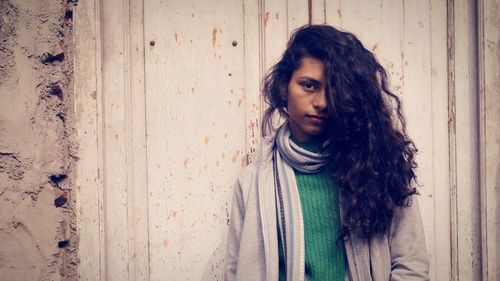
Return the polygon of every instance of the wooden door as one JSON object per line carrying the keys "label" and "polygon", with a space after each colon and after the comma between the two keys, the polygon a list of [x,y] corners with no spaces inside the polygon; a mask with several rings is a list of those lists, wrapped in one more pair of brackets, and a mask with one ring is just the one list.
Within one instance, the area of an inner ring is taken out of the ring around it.
{"label": "wooden door", "polygon": [[[291,31],[306,23],[327,23],[356,34],[368,49],[372,50],[389,73],[392,90],[402,98],[409,131],[418,148],[420,203],[431,264],[431,280],[448,280],[459,275],[466,279],[478,276],[478,228],[474,167],[477,167],[474,130],[459,122],[474,122],[476,114],[466,108],[476,100],[460,90],[472,87],[469,78],[450,84],[450,70],[467,63],[471,53],[450,52],[450,38],[454,38],[454,32],[471,26],[471,6],[468,0],[449,4],[445,1],[339,1],[162,0],[109,2],[94,0],[79,4],[76,19],[78,53],[76,71],[81,78],[77,83],[77,126],[80,141],[78,174],[81,271],[82,280],[222,280],[226,237],[232,187],[239,170],[251,160],[259,141],[261,115],[264,109],[259,92],[260,81],[264,74],[279,58]],[[471,34],[466,32],[457,44],[470,44]],[[450,11],[458,11],[456,17],[465,21],[450,19]],[[457,59],[451,65],[450,53]],[[456,77],[468,77],[466,72]]]}

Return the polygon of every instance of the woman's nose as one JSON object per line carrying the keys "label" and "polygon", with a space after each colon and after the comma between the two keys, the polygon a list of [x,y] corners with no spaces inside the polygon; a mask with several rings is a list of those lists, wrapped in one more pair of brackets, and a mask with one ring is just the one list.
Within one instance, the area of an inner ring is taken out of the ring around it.
{"label": "woman's nose", "polygon": [[327,98],[326,96],[326,92],[323,88],[322,90],[318,91],[314,98],[313,102],[313,106],[319,110],[322,110],[326,108],[328,104]]}

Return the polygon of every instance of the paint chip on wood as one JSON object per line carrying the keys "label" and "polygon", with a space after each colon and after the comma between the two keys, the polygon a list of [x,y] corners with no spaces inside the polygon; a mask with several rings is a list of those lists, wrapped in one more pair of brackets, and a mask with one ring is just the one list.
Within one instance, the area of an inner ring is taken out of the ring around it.
{"label": "paint chip on wood", "polygon": [[167,220],[170,220],[172,218],[173,220],[176,216],[177,212],[174,210],[175,211],[171,211],[167,218]]}
{"label": "paint chip on wood", "polygon": [[217,34],[218,30],[219,29],[215,28],[212,31],[212,46],[215,47],[217,38]]}
{"label": "paint chip on wood", "polygon": [[232,159],[233,164],[235,161],[236,163],[237,158],[240,153],[240,152],[238,149],[233,156]]}
{"label": "paint chip on wood", "polygon": [[270,13],[268,12],[266,12],[265,15],[264,22],[264,26],[268,26],[267,25],[269,18]]}

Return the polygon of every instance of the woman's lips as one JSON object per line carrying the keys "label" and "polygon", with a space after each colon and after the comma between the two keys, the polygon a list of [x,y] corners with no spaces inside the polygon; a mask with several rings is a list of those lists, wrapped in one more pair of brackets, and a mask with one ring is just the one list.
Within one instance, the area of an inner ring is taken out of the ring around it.
{"label": "woman's lips", "polygon": [[311,122],[315,124],[320,124],[324,122],[327,118],[326,116],[316,115],[306,115],[306,116],[310,121]]}

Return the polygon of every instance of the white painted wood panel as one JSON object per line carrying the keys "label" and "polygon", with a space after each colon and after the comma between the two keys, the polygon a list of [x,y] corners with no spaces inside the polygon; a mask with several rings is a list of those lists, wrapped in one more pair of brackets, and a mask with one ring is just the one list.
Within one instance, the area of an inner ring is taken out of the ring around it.
{"label": "white painted wood panel", "polygon": [[308,2],[310,1],[289,1],[287,7],[287,12],[288,18],[287,16],[288,26],[288,35],[294,30],[300,27],[309,22],[309,16],[313,15],[309,13],[309,9]]}
{"label": "white painted wood panel", "polygon": [[[372,50],[389,73],[393,91],[403,99],[409,132],[419,149],[420,202],[431,262],[431,280],[478,280],[483,271],[488,271],[489,280],[494,280],[498,251],[489,250],[488,245],[495,245],[496,203],[494,156],[482,155],[485,170],[481,183],[484,198],[479,198],[478,153],[480,144],[496,155],[498,148],[484,143],[499,141],[490,132],[497,127],[495,113],[484,114],[482,139],[477,139],[479,119],[477,89],[474,49],[459,47],[472,45],[476,37],[472,1],[339,1],[327,1],[173,0],[96,2],[82,2],[75,14],[78,52],[74,71],[81,77],[75,84],[76,91],[75,106],[80,145],[77,178],[82,280],[221,280],[232,187],[238,171],[250,160],[259,143],[261,115],[265,108],[260,95],[260,82],[264,74],[281,56],[290,32],[306,23],[328,23],[356,34],[368,49]],[[496,112],[492,102],[498,84],[487,84],[498,76],[498,66],[487,61],[498,59],[498,51],[490,47],[499,33],[484,24],[484,87],[483,112]],[[493,21],[494,0],[482,0],[485,22]],[[487,242],[481,255],[480,222]],[[481,266],[481,258],[489,261]]]}
{"label": "white painted wood panel", "polygon": [[[435,172],[433,164],[434,158],[434,121],[438,121],[433,114],[431,74],[431,25],[430,14],[431,10],[430,1],[404,1],[403,6],[403,31],[401,55],[402,59],[402,91],[405,114],[407,119],[408,132],[414,141],[418,149],[417,160],[418,166],[417,173],[420,186],[419,191],[421,195],[419,199],[426,238],[428,244],[428,251],[431,264],[431,275],[434,275],[435,268],[434,253],[433,249],[435,244],[434,229],[440,227],[434,224],[434,186],[433,181]],[[447,210],[448,206],[440,204],[440,208]],[[446,112],[448,107],[437,109]],[[445,34],[442,34],[442,41],[445,41]],[[443,96],[446,96],[446,92],[442,92]]]}
{"label": "white painted wood panel", "polygon": [[330,1],[325,1],[325,23],[339,28],[342,27],[342,17],[341,4],[341,0],[334,0]]}
{"label": "white painted wood panel", "polygon": [[500,0],[483,0],[478,2],[478,44],[479,88],[480,132],[479,136],[480,154],[481,214],[481,234],[483,267],[483,280],[491,281],[500,279],[500,177],[500,65],[500,23],[498,19],[500,15]]}
{"label": "white painted wood panel", "polygon": [[100,260],[102,254],[100,244],[100,197],[102,185],[97,167],[100,159],[97,147],[98,129],[98,120],[96,116],[100,101],[97,96],[98,88],[97,78],[99,71],[99,63],[97,59],[99,51],[97,43],[100,39],[96,36],[99,26],[99,19],[96,5],[96,1],[85,1],[80,3],[74,14],[75,42],[76,47],[74,75],[79,78],[74,80],[75,99],[74,104],[75,116],[76,138],[79,145],[78,150],[78,164],[76,168],[75,179],[78,229],[79,237],[79,252],[80,258],[79,269],[80,281],[100,280],[101,267]]}
{"label": "white painted wood panel", "polygon": [[310,6],[309,5],[308,10],[310,10],[310,22],[308,23],[315,24],[324,24],[326,21],[326,11],[325,0],[309,0],[308,2]]}
{"label": "white painted wood panel", "polygon": [[451,49],[454,61],[451,71],[454,75],[453,93],[454,101],[450,106],[455,112],[449,117],[454,119],[454,138],[452,146],[454,156],[450,166],[454,166],[454,172],[450,176],[455,178],[456,186],[451,194],[452,206],[451,212],[452,238],[456,243],[452,247],[452,254],[456,254],[456,263],[452,263],[452,280],[481,280],[482,276],[481,254],[479,181],[478,142],[478,122],[477,45],[477,33],[474,23],[477,19],[475,12],[475,3],[463,0],[454,2],[448,9],[453,9],[454,17],[452,34],[454,42]]}
{"label": "white painted wood panel", "polygon": [[446,21],[447,7],[445,1],[432,1],[430,4],[430,53],[431,57],[430,64],[430,79],[432,99],[432,112],[433,120],[432,131],[433,135],[432,144],[432,163],[433,177],[432,181],[433,197],[433,207],[430,211],[434,217],[434,226],[430,229],[433,231],[434,243],[429,238],[427,241],[429,252],[435,258],[433,263],[434,269],[430,277],[434,280],[449,280],[451,272],[450,216],[450,197],[449,156],[448,121],[448,76],[447,53],[447,43],[444,39],[447,33],[447,19]]}
{"label": "white painted wood panel", "polygon": [[243,0],[244,20],[244,39],[243,43],[244,53],[244,81],[245,115],[246,153],[247,163],[251,162],[252,158],[257,150],[261,134],[261,117],[263,112],[264,104],[260,94],[260,83],[266,70],[265,69],[264,62],[260,54],[263,54],[264,43],[259,35],[263,33],[264,27],[264,19],[261,15],[265,12],[263,2],[251,0]]}
{"label": "white painted wood panel", "polygon": [[142,1],[128,1],[124,15],[128,20],[124,43],[125,47],[125,52],[128,57],[125,68],[127,72],[125,82],[128,89],[126,99],[127,115],[127,134],[130,139],[127,145],[127,152],[129,159],[127,174],[129,178],[127,184],[127,204],[129,236],[128,254],[129,262],[129,280],[140,281],[150,280],[150,258],[148,200],[147,156],[146,133],[146,98],[145,92],[144,29],[144,13]]}
{"label": "white painted wood panel", "polygon": [[264,63],[266,73],[272,66],[278,62],[286,46],[289,34],[288,20],[288,6],[286,5],[287,1],[264,1],[264,33],[259,35],[263,37],[264,45],[264,53],[262,54]]}
{"label": "white painted wood panel", "polygon": [[[145,22],[144,26],[146,46],[145,68],[146,72],[147,143],[148,173],[151,280],[221,280],[232,189],[237,173],[246,163],[246,111],[247,107],[244,90],[245,57],[244,48],[243,1],[178,1],[149,1],[145,3]],[[259,94],[255,92],[247,95]]]}

